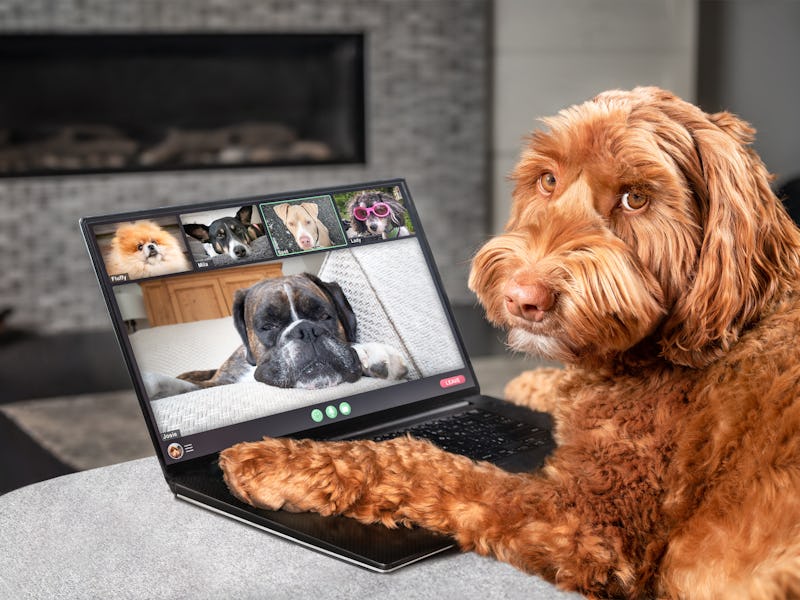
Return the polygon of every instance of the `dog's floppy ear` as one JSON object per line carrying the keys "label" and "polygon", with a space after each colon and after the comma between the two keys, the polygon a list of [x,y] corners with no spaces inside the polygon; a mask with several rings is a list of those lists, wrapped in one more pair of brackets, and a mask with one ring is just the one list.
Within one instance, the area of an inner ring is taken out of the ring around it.
{"label": "dog's floppy ear", "polygon": [[290,204],[286,203],[282,203],[272,206],[275,213],[282,221],[286,222],[287,217]]}
{"label": "dog's floppy ear", "polygon": [[210,238],[209,234],[209,230],[208,226],[201,224],[188,224],[183,226],[184,232],[188,235],[204,243],[208,242]]}
{"label": "dog's floppy ear", "polygon": [[317,218],[319,211],[319,206],[314,203],[306,202],[308,203],[301,203],[301,207],[305,209],[312,217]]}
{"label": "dog's floppy ear", "polygon": [[236,217],[241,223],[245,225],[250,225],[251,221],[253,206],[242,206],[236,213]]}
{"label": "dog's floppy ear", "polygon": [[235,291],[232,307],[232,314],[235,327],[241,338],[245,349],[247,362],[254,367],[256,362],[250,345],[245,317],[245,302],[250,288],[245,289],[239,289]]}
{"label": "dog's floppy ear", "polygon": [[385,202],[390,206],[391,210],[390,218],[393,223],[397,226],[403,226],[405,223],[405,218],[406,210],[404,206],[394,198],[390,197],[389,196],[389,200]]}
{"label": "dog's floppy ear", "polygon": [[767,305],[792,286],[798,272],[798,253],[800,234],[769,187],[770,177],[763,163],[749,145],[753,139],[754,130],[746,123],[727,112],[708,115],[696,107],[665,94],[657,104],[663,112],[686,128],[694,142],[694,156],[676,158],[694,192],[698,205],[703,233],[695,270],[687,291],[679,297],[662,330],[662,350],[666,358],[678,364],[702,368],[727,351],[738,339],[743,329],[762,315]]}
{"label": "dog's floppy ear", "polygon": [[265,231],[264,227],[262,223],[253,223],[248,226],[247,231],[248,238],[252,241],[256,240],[259,237],[265,235]]}
{"label": "dog's floppy ear", "polygon": [[339,284],[334,282],[323,282],[317,277],[308,273],[303,274],[317,285],[329,298],[336,308],[338,317],[344,328],[346,341],[352,343],[356,341],[357,333],[357,322],[355,314],[351,306]]}

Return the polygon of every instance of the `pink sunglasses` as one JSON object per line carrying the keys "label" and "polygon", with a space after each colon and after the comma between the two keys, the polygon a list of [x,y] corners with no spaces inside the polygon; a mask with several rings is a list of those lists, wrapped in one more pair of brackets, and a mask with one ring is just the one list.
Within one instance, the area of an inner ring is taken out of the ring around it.
{"label": "pink sunglasses", "polygon": [[353,216],[360,221],[366,221],[371,213],[380,218],[384,218],[390,214],[391,210],[388,204],[381,202],[379,202],[370,207],[366,207],[358,206],[353,209]]}

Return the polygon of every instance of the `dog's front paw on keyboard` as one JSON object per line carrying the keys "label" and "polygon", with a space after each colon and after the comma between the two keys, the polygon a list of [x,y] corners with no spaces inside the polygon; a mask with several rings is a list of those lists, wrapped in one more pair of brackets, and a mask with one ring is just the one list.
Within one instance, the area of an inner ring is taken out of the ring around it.
{"label": "dog's front paw on keyboard", "polygon": [[265,438],[258,442],[242,442],[222,451],[219,456],[219,465],[224,475],[225,482],[233,495],[252,506],[273,510],[283,509],[292,512],[312,511],[326,516],[343,512],[363,495],[367,479],[361,466],[375,453],[375,446],[364,443],[342,442],[324,443],[307,440]]}
{"label": "dog's front paw on keyboard", "polygon": [[408,368],[405,359],[399,351],[388,345],[376,342],[353,344],[353,348],[357,353],[362,366],[363,375],[385,379],[402,379],[408,374]]}

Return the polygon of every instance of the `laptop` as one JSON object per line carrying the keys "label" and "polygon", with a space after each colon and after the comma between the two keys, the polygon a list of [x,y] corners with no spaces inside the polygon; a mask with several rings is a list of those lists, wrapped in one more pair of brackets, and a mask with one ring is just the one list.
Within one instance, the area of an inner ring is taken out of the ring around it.
{"label": "laptop", "polygon": [[[165,479],[177,498],[377,572],[388,572],[455,547],[454,539],[418,528],[389,530],[381,525],[363,525],[351,519],[257,509],[234,498],[226,488],[217,462],[218,452],[237,443],[281,436],[320,439],[386,439],[407,433],[428,438],[445,449],[492,462],[509,471],[532,471],[554,447],[550,417],[481,394],[405,180],[388,180],[83,218],[80,226]],[[348,348],[337,365],[321,349],[305,364],[306,348],[327,336],[339,336],[328,344]],[[356,344],[379,350],[377,363],[345,364]],[[332,322],[338,334],[325,333]]]}

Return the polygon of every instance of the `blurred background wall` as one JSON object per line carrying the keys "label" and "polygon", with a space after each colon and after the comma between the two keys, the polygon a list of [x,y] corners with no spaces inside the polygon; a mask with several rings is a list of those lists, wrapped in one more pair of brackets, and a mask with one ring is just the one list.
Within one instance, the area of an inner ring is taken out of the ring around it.
{"label": "blurred background wall", "polygon": [[408,178],[437,258],[448,293],[466,327],[484,335],[465,284],[470,256],[487,236],[502,229],[509,209],[510,186],[507,179],[527,132],[537,126],[536,119],[610,88],[658,84],[712,111],[727,109],[740,114],[759,130],[756,147],[781,183],[799,172],[800,143],[794,113],[800,84],[792,74],[800,51],[800,4],[792,0],[559,0],[336,0],[266,1],[156,0],[125,2],[90,0],[83,2],[0,0],[0,40],[13,34],[180,34],[363,33],[365,41],[365,158],[355,163],[228,169],[0,177],[0,204],[11,227],[0,239],[0,252],[14,259],[2,261],[0,308],[13,310],[6,323],[46,334],[109,327],[77,229],[77,219],[84,215],[399,176]]}

